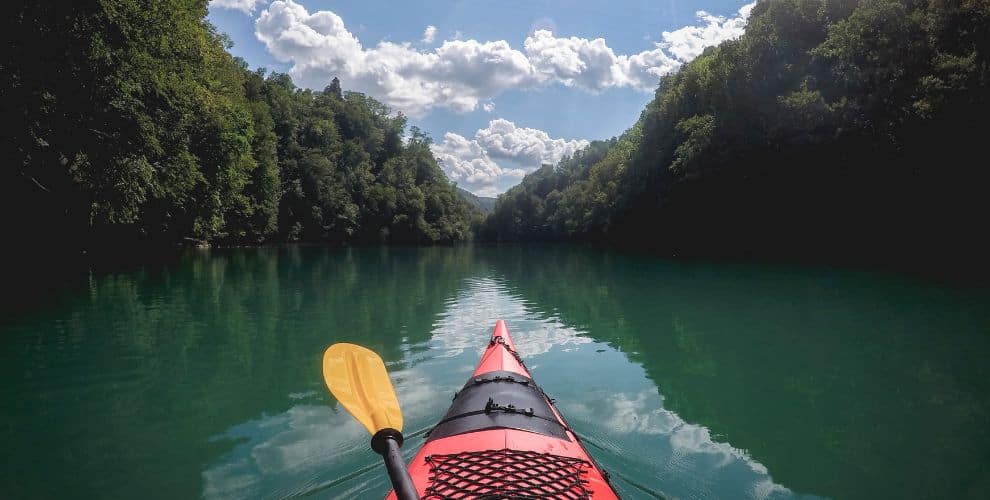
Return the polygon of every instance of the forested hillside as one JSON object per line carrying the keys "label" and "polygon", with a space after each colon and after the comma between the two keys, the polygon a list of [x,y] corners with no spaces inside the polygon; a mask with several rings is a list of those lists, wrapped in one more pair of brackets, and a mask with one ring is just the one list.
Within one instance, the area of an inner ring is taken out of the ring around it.
{"label": "forested hillside", "polygon": [[[620,137],[594,143],[572,157],[532,173],[502,197],[483,227],[483,237],[496,240],[609,240],[689,254],[806,254],[947,257],[979,257],[987,251],[981,231],[990,203],[983,192],[990,178],[982,156],[990,76],[990,2],[983,0],[765,0],[754,7],[744,36],[713,48],[662,81],[639,120]],[[138,243],[159,246],[189,243],[250,244],[291,241],[448,242],[470,239],[478,213],[445,177],[429,149],[431,139],[382,104],[362,94],[343,91],[337,80],[322,91],[298,90],[287,75],[253,71],[227,52],[229,42],[205,21],[206,1],[93,0],[70,3],[16,4],[2,22],[6,48],[0,56],[0,109],[3,115],[0,154],[7,162],[0,175],[0,211],[6,235],[18,247],[75,251]]]}
{"label": "forested hillside", "polygon": [[229,42],[206,21],[207,1],[92,0],[79,2],[36,2],[11,5],[2,22],[5,45],[0,57],[0,108],[3,118],[0,156],[6,161],[0,179],[4,233],[20,247],[77,250],[138,243],[162,246],[185,242],[251,244],[273,241],[316,241],[451,242],[468,238],[475,213],[460,197],[439,168],[429,148],[430,139],[414,127],[405,141],[406,118],[363,94],[342,91],[337,81],[322,92],[297,89],[287,75],[252,71],[226,51]]}
{"label": "forested hillside", "polygon": [[462,188],[458,188],[458,193],[470,204],[483,214],[488,214],[492,212],[497,198],[478,196]]}
{"label": "forested hillside", "polygon": [[989,178],[984,149],[990,78],[990,2],[979,0],[765,0],[755,6],[743,37],[710,49],[676,73],[664,78],[638,121],[621,137],[593,144],[575,156],[535,172],[500,198],[494,214],[486,222],[486,236],[497,240],[580,239],[623,241],[686,254],[822,254],[887,258],[985,257],[984,229],[990,201],[985,192]]}

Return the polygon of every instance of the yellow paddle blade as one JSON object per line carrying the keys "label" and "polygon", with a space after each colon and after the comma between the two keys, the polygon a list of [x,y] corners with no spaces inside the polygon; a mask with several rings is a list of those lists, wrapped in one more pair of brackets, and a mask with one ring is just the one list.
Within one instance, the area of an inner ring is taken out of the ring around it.
{"label": "yellow paddle blade", "polygon": [[403,420],[398,401],[382,359],[374,352],[358,345],[346,343],[339,343],[331,346],[325,351],[323,359],[323,374],[325,382],[330,391],[351,415],[367,428],[372,435],[384,428],[390,428],[402,431]]}

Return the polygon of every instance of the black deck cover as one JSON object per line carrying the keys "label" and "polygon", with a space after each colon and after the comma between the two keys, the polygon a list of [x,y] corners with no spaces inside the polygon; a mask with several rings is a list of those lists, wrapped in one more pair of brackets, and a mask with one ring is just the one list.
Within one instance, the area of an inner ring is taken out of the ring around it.
{"label": "black deck cover", "polygon": [[504,428],[523,430],[561,439],[569,440],[564,426],[558,421],[541,389],[529,378],[513,372],[495,371],[470,379],[455,397],[452,404],[438,425],[430,431],[428,441],[481,430]]}

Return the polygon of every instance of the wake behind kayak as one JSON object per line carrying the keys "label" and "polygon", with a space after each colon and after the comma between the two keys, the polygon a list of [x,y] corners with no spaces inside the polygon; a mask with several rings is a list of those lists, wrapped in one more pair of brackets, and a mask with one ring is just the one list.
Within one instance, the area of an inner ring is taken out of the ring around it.
{"label": "wake behind kayak", "polygon": [[[469,380],[455,396],[449,409],[429,434],[427,440],[409,465],[408,470],[420,498],[432,499],[505,498],[591,499],[611,499],[619,497],[609,483],[607,474],[596,464],[550,399],[534,381],[518,354],[504,322],[499,320],[476,369]],[[396,493],[390,492],[387,498],[394,499]]]}

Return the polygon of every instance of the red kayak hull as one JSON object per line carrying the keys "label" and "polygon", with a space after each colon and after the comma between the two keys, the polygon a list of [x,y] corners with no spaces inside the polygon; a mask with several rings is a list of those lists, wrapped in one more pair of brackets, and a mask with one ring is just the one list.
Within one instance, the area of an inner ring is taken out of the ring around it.
{"label": "red kayak hull", "polygon": [[[603,473],[549,399],[536,384],[516,352],[515,344],[503,320],[498,320],[487,348],[471,378],[455,399],[450,411],[431,432],[428,439],[409,465],[409,471],[421,498],[509,498],[513,497],[613,499],[618,497]],[[394,491],[387,498],[395,498]]]}

